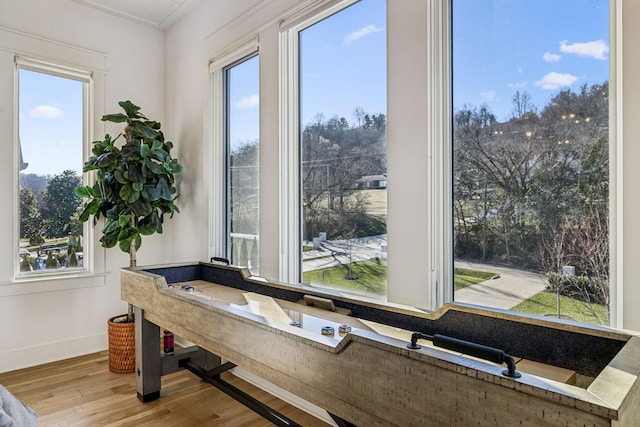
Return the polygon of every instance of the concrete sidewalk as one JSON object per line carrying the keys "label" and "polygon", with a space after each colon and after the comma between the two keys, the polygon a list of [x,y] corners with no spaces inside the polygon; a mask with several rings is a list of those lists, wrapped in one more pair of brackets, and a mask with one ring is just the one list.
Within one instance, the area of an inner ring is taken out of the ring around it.
{"label": "concrete sidewalk", "polygon": [[460,302],[492,307],[507,310],[543,291],[547,288],[546,278],[544,274],[504,267],[465,261],[455,261],[455,267],[494,272],[500,277],[466,287],[455,292],[455,301]]}

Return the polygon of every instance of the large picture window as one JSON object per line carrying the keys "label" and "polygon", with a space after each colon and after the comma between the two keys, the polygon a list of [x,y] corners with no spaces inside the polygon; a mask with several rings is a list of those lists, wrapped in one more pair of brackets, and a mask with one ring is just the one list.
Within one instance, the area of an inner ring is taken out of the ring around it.
{"label": "large picture window", "polygon": [[455,300],[522,312],[600,324],[609,324],[609,199],[609,0],[534,1],[452,0],[453,88],[453,218],[455,273]]}
{"label": "large picture window", "polygon": [[387,285],[386,262],[387,179],[386,154],[386,8],[384,0],[363,0],[322,18],[298,32],[299,78],[299,122],[301,237],[302,282],[385,298]]}
{"label": "large picture window", "polygon": [[235,265],[247,266],[253,274],[258,274],[259,270],[259,91],[259,55],[254,55],[224,69],[225,104],[226,120],[225,119],[227,162],[227,218],[228,236],[227,249],[231,263]]}
{"label": "large picture window", "polygon": [[17,262],[20,275],[37,274],[84,269],[84,227],[77,217],[81,201],[74,193],[74,189],[82,183],[83,152],[87,133],[87,100],[90,74],[55,66],[28,61],[17,58],[18,126],[19,155],[17,169],[19,173],[19,234]]}

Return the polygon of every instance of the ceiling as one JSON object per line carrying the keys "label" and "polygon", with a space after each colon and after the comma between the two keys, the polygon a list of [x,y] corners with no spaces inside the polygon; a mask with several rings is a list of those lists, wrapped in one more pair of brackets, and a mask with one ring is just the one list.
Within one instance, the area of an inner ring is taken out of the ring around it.
{"label": "ceiling", "polygon": [[103,11],[139,23],[164,30],[168,28],[200,3],[203,0],[111,0],[107,1],[101,0],[71,0],[77,3]]}

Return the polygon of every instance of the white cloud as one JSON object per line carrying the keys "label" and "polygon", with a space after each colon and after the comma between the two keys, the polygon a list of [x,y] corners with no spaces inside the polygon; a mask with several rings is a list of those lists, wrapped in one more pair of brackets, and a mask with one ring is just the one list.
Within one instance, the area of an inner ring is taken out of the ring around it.
{"label": "white cloud", "polygon": [[240,109],[248,109],[256,107],[259,105],[259,95],[255,94],[249,96],[241,98],[240,100],[235,103],[235,106]]}
{"label": "white cloud", "polygon": [[346,36],[343,41],[343,45],[348,45],[372,33],[379,32],[383,31],[383,29],[374,25],[369,25],[357,30],[352,32]]}
{"label": "white cloud", "polygon": [[61,117],[64,113],[64,111],[56,107],[48,105],[40,105],[31,110],[29,114],[31,117],[40,118],[56,118]]}
{"label": "white cloud", "polygon": [[564,73],[566,74],[551,72],[542,77],[542,78],[534,83],[535,85],[544,89],[555,90],[565,86],[569,86],[576,82],[578,78],[572,74]]}
{"label": "white cloud", "polygon": [[496,92],[494,91],[485,91],[487,92],[483,92],[480,94],[482,98],[486,99],[487,101],[491,101],[495,100],[496,96]]}
{"label": "white cloud", "polygon": [[560,41],[560,51],[564,53],[573,54],[584,57],[602,60],[606,60],[609,49],[605,41],[599,40],[582,43],[575,43],[569,44],[566,40]]}
{"label": "white cloud", "polygon": [[543,60],[547,62],[557,62],[561,59],[561,55],[547,52],[543,54]]}
{"label": "white cloud", "polygon": [[526,81],[521,81],[523,82],[509,83],[508,82],[508,87],[513,88],[523,88],[527,86],[528,82]]}

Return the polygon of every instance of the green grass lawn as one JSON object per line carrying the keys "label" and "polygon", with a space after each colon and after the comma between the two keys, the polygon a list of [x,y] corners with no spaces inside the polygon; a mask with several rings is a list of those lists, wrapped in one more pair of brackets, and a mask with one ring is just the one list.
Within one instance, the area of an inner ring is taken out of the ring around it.
{"label": "green grass lawn", "polygon": [[303,275],[303,282],[313,284],[355,292],[379,295],[386,295],[387,289],[387,266],[374,260],[368,260],[352,263],[352,278],[354,275],[358,279],[347,279],[348,269],[346,265],[305,272]]}
{"label": "green grass lawn", "polygon": [[[561,295],[560,300],[560,312],[561,318],[582,322],[601,325],[608,325],[608,318],[606,305],[590,304],[567,297]],[[512,308],[513,312],[514,311],[544,316],[557,316],[557,298],[555,293],[546,292],[542,292]]]}
{"label": "green grass lawn", "polygon": [[[308,271],[303,274],[303,281],[306,283],[314,284],[357,292],[369,293],[379,295],[385,295],[387,290],[387,266],[374,260],[368,260],[360,262],[353,262],[352,275],[358,277],[358,279],[352,280],[347,279],[348,270],[346,265],[333,267],[319,270]],[[495,276],[495,273],[483,271],[459,268],[454,268],[454,275],[455,281],[454,285],[456,290],[490,279]]]}
{"label": "green grass lawn", "polygon": [[[346,265],[305,272],[303,276],[303,282],[358,293],[364,293],[378,295],[386,295],[387,289],[387,267],[382,263],[378,263],[375,259],[353,263],[352,270],[352,275],[358,278],[351,280],[347,279],[348,270]],[[608,325],[608,318],[606,306],[594,304],[590,304],[567,297],[560,296],[561,318],[594,324]],[[542,292],[512,308],[513,311],[543,316],[557,316],[556,294],[547,292]],[[491,279],[496,274],[491,272],[458,268],[454,268],[454,285],[456,290]]]}
{"label": "green grass lawn", "polygon": [[468,286],[482,282],[490,279],[495,276],[495,273],[477,270],[468,269],[460,268],[454,268],[454,290],[458,290]]}

